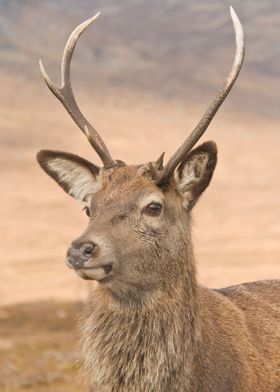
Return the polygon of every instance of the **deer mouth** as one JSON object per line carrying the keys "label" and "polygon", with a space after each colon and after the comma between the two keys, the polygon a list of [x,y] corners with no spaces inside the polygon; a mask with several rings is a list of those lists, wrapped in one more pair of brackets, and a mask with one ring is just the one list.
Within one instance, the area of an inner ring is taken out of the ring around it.
{"label": "deer mouth", "polygon": [[99,282],[102,282],[106,280],[111,273],[113,269],[113,265],[114,264],[110,263],[97,264],[93,266],[80,265],[74,266],[71,264],[67,262],[68,267],[75,270],[76,273],[82,278],[86,280],[95,280]]}

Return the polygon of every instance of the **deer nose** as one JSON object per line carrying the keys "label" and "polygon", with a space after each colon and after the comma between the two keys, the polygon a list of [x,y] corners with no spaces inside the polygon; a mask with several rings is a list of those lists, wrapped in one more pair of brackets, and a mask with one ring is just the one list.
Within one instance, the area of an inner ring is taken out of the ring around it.
{"label": "deer nose", "polygon": [[91,257],[95,246],[93,243],[89,243],[82,245],[80,249],[81,254],[85,257],[88,258],[90,258]]}
{"label": "deer nose", "polygon": [[66,255],[67,259],[67,263],[71,265],[73,267],[79,269],[79,268],[83,268],[84,263],[90,259],[93,255],[97,248],[97,245],[92,242],[80,244],[79,245],[74,242],[73,242],[70,247],[69,247]]}

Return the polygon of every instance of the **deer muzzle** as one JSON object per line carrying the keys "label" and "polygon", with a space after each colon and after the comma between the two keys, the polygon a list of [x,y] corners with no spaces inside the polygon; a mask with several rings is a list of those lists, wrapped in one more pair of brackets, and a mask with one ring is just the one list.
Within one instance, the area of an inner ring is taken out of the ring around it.
{"label": "deer muzzle", "polygon": [[94,251],[97,245],[96,245],[92,243],[86,243],[77,248],[72,245],[69,247],[66,255],[67,259],[67,265],[71,268],[79,269],[84,268],[86,267],[86,263],[92,258]]}
{"label": "deer muzzle", "polygon": [[102,280],[109,275],[113,268],[112,263],[108,262],[99,262],[94,260],[99,252],[99,248],[97,244],[90,242],[77,245],[78,244],[74,241],[68,249],[66,256],[66,262],[68,267],[74,269],[78,274],[80,276],[85,279],[97,280],[98,281]]}

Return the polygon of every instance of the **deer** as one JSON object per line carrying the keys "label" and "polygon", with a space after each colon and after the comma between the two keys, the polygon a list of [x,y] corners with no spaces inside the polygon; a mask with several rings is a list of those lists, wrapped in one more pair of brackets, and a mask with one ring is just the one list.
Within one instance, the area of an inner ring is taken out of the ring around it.
{"label": "deer", "polygon": [[70,67],[73,51],[80,36],[97,18],[99,13],[79,25],[71,34],[64,49],[61,67],[62,83],[60,88],[53,84],[40,60],[41,73],[49,89],[61,102],[74,121],[82,131],[102,161],[102,168],[72,153],[42,149],[36,157],[43,170],[60,185],[66,193],[85,204],[85,211],[89,218],[88,226],[79,237],[72,242],[66,254],[66,264],[83,279],[96,282],[83,312],[81,324],[81,357],[89,391],[100,392],[280,392],[280,281],[275,279],[246,283],[220,289],[205,288],[198,282],[191,236],[192,209],[210,182],[217,162],[217,147],[213,141],[205,142],[197,147],[195,145],[204,133],[236,81],[242,66],[245,50],[243,27],[232,6],[230,12],[234,28],[236,45],[234,61],[226,80],[197,125],[178,149],[164,165],[164,154],[157,159],[144,164],[127,165],[121,160],[114,159],[97,131],[82,114],[75,99],[71,84]]}

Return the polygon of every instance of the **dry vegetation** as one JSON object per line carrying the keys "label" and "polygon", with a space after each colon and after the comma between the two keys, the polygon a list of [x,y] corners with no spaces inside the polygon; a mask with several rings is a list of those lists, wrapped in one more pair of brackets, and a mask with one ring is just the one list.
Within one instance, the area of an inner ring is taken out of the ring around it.
{"label": "dry vegetation", "polygon": [[[75,1],[0,1],[0,53],[2,77],[0,95],[0,163],[1,171],[0,236],[1,240],[0,321],[0,390],[5,392],[34,391],[70,392],[84,389],[79,383],[75,325],[80,306],[77,302],[86,296],[89,287],[64,266],[65,251],[70,241],[81,232],[87,221],[80,206],[65,194],[41,172],[35,161],[35,153],[41,148],[51,148],[71,151],[97,162],[96,156],[89,147],[83,137],[44,86],[39,77],[37,59],[42,56],[51,74],[58,75],[59,56],[67,34],[73,26],[100,7],[105,11],[101,21],[80,41],[73,69],[75,86],[81,107],[101,132],[115,157],[130,162],[144,162],[157,157],[164,150],[169,155],[196,123],[219,82],[227,72],[232,56],[232,32],[224,1],[203,2],[167,1],[163,2],[123,1],[118,3],[107,1],[81,1],[78,11],[74,6]],[[194,236],[201,283],[212,287],[223,286],[251,280],[279,277],[280,193],[279,122],[279,68],[277,73],[279,6],[276,1],[257,2],[246,0],[241,4],[235,2],[247,31],[248,51],[244,70],[230,98],[209,129],[206,139],[215,139],[219,149],[219,162],[212,184],[194,212]],[[216,44],[211,46],[210,34]]]}
{"label": "dry vegetation", "polygon": [[60,392],[74,392],[85,389],[85,385],[80,382],[78,356],[76,344],[77,337],[73,329],[80,308],[80,304],[72,304],[45,302],[40,302],[30,305],[17,305],[1,309],[0,314],[0,391],[5,392],[17,392],[30,391],[43,392],[47,391]]}

